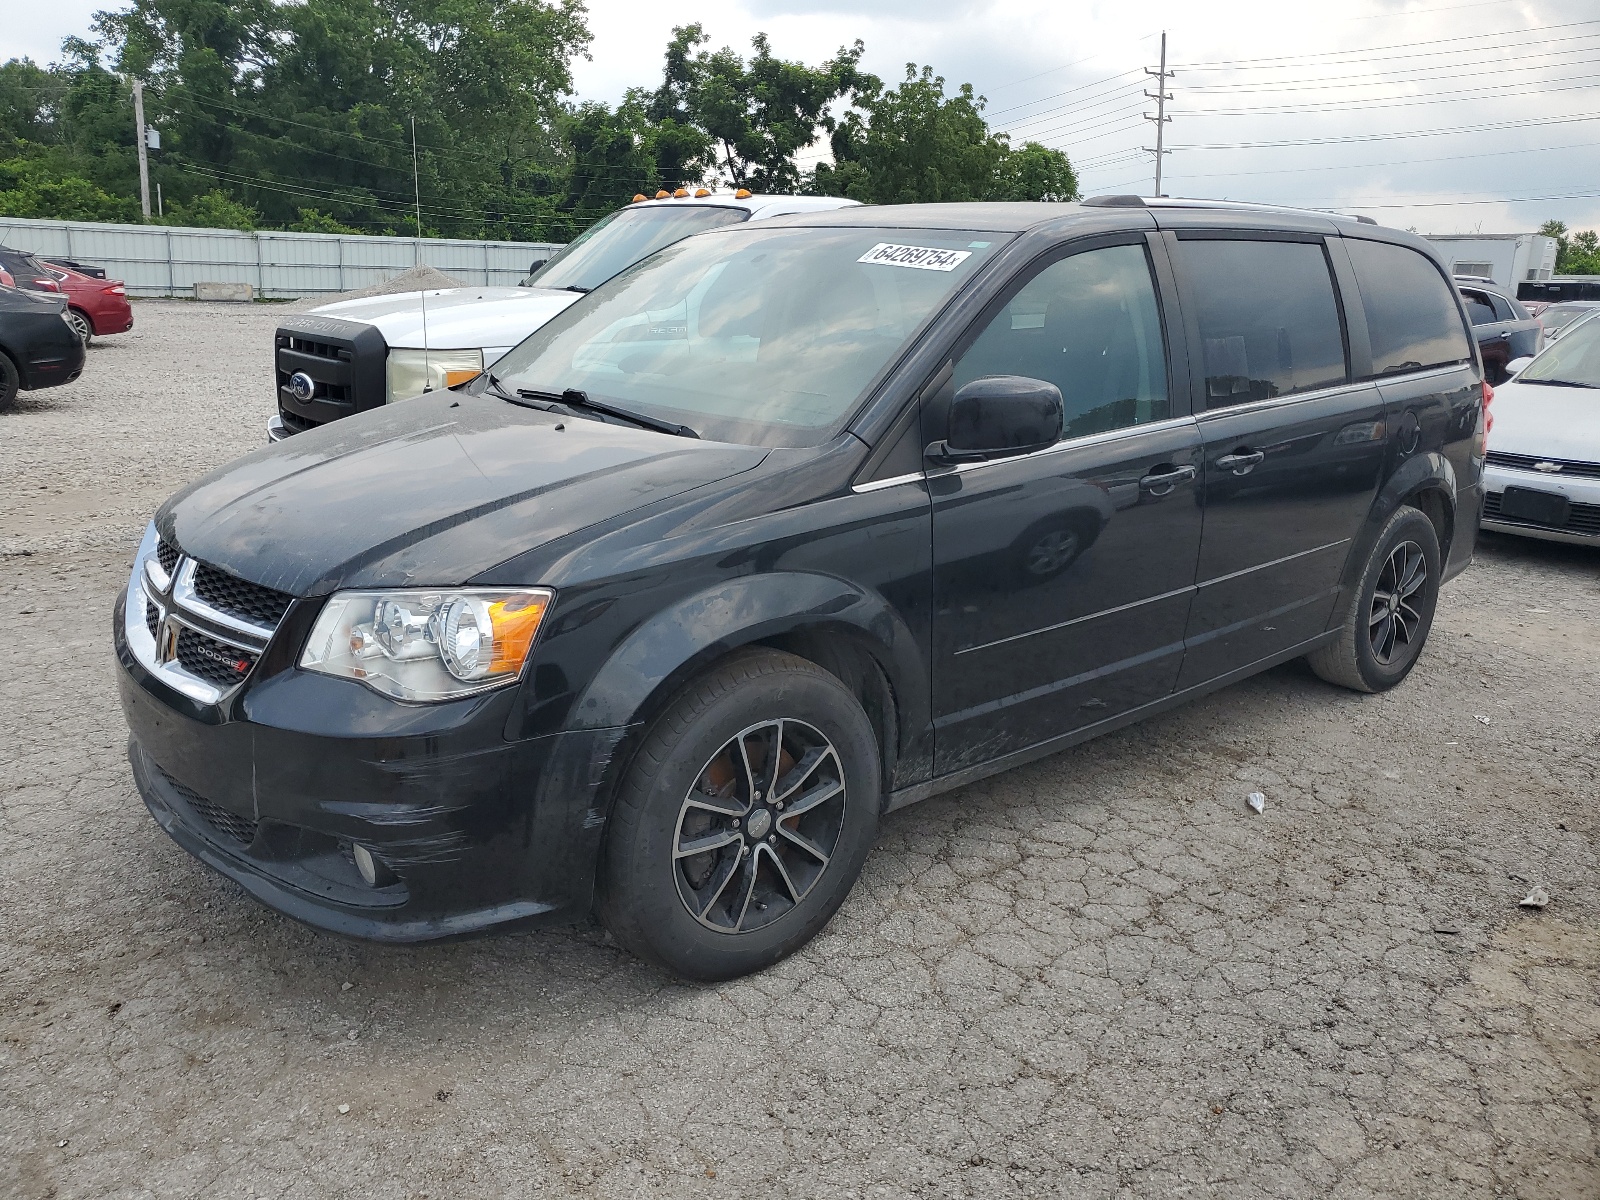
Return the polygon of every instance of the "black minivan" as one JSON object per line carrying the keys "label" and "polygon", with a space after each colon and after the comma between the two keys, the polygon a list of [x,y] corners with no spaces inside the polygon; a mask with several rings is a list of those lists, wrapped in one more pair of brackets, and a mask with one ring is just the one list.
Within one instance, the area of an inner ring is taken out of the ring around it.
{"label": "black minivan", "polygon": [[273,907],[322,929],[392,941],[420,940],[594,908],[623,945],[685,977],[721,979],[767,966],[811,939],[850,892],[885,812],[1065,747],[1301,655],[1329,681],[1371,693],[1401,682],[1421,653],[1441,584],[1468,565],[1478,523],[1488,392],[1456,289],[1426,241],[1348,218],[1249,206],[1113,197],[1072,205],[929,205],[846,209],[729,228],[682,241],[597,289],[465,387],[343,420],[251,454],[185,488],[162,506],[145,535],[113,625],[134,778],[154,817],[178,843]]}

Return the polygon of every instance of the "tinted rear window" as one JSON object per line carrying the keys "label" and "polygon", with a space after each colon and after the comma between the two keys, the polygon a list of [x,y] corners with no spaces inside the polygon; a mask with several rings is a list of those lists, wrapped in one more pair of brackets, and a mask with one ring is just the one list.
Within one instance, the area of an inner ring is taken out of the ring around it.
{"label": "tinted rear window", "polygon": [[1206,406],[1213,409],[1338,384],[1347,378],[1342,330],[1327,260],[1322,245],[1302,242],[1208,239],[1179,241],[1177,257],[1193,295],[1204,355]]}
{"label": "tinted rear window", "polygon": [[1451,289],[1431,260],[1410,248],[1352,238],[1345,240],[1357,275],[1372,351],[1374,376],[1380,376],[1468,361],[1472,353]]}

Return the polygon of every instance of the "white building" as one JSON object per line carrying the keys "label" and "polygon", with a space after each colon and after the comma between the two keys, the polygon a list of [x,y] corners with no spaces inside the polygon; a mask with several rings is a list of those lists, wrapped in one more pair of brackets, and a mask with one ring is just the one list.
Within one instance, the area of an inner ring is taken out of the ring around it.
{"label": "white building", "polygon": [[1481,234],[1477,235],[1424,235],[1435,243],[1453,275],[1489,278],[1514,294],[1519,283],[1550,279],[1555,269],[1558,245],[1555,239],[1537,234]]}

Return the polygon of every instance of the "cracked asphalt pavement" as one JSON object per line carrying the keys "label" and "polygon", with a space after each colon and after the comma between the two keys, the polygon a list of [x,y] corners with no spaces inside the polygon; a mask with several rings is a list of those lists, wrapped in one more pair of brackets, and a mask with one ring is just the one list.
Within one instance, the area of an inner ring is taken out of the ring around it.
{"label": "cracked asphalt pavement", "polygon": [[[860,884],[828,930],[799,955],[760,976],[720,986],[686,986],[634,961],[586,923],[418,948],[377,947],[316,934],[268,911],[177,849],[148,817],[132,788],[111,674],[109,615],[141,526],[162,497],[199,473],[259,444],[269,412],[272,307],[140,301],[133,333],[97,342],[79,384],[28,395],[0,423],[0,997],[0,1193],[7,1197],[723,1196],[727,1197],[1600,1197],[1600,702],[1600,552],[1487,537],[1471,570],[1446,590],[1422,664],[1398,690],[1370,698],[1334,689],[1293,663],[1136,727],[889,816]],[[1543,912],[1517,908],[1534,884],[1553,897]]]}

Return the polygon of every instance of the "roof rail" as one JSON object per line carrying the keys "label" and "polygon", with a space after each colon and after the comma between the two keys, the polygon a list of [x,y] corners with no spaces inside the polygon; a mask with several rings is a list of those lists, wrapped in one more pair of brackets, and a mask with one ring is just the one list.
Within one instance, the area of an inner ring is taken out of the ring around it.
{"label": "roof rail", "polygon": [[1251,211],[1294,213],[1312,213],[1319,216],[1368,224],[1378,224],[1372,217],[1291,206],[1239,201],[1162,196],[1145,198],[1134,195],[1105,195],[1087,198],[1079,202],[1083,205],[1094,207],[1150,207],[1239,209]]}

